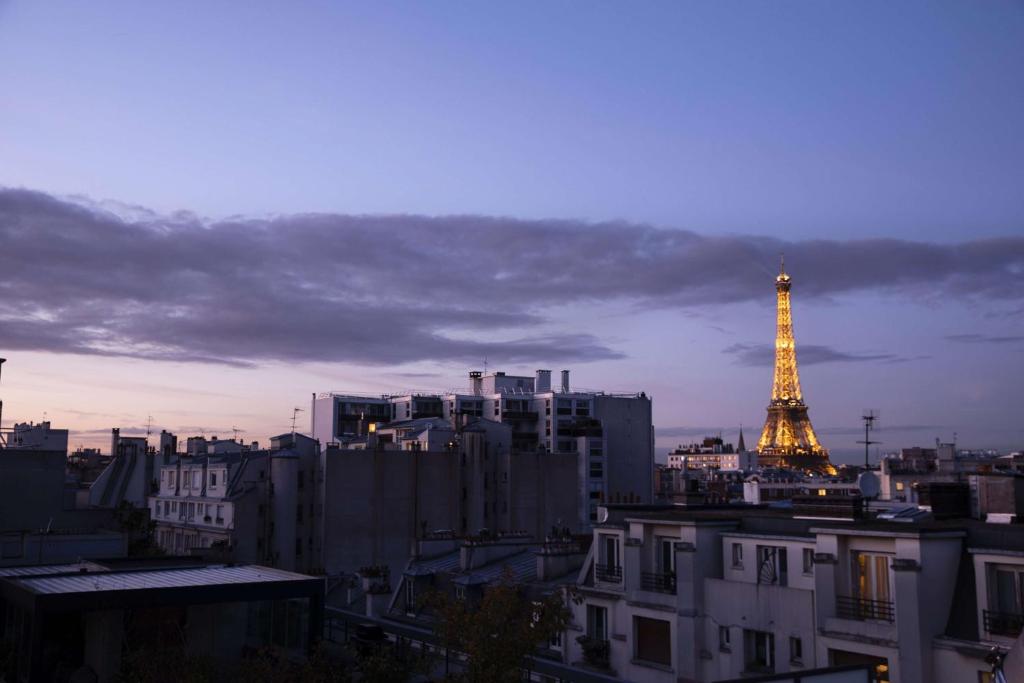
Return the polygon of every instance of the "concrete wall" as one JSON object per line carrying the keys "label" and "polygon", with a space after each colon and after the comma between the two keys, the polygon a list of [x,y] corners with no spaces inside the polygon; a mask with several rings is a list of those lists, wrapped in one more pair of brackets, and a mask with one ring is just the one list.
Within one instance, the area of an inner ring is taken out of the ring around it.
{"label": "concrete wall", "polygon": [[45,528],[53,517],[55,527],[73,526],[64,520],[73,518],[73,513],[69,514],[64,505],[65,453],[58,451],[40,451],[24,449],[4,449],[0,454],[0,530],[16,530]]}
{"label": "concrete wall", "polygon": [[459,459],[450,453],[329,449],[324,452],[324,495],[322,524],[324,567],[327,573],[352,572],[365,565],[384,564],[390,567],[394,577],[401,573],[409,557],[413,540],[420,529],[458,529],[461,524],[459,500],[461,493]]}
{"label": "concrete wall", "polygon": [[652,422],[652,404],[650,400],[625,397],[596,396],[594,400],[594,417],[603,422],[606,456],[606,472],[609,502],[630,502],[649,503],[653,501],[654,442]]}

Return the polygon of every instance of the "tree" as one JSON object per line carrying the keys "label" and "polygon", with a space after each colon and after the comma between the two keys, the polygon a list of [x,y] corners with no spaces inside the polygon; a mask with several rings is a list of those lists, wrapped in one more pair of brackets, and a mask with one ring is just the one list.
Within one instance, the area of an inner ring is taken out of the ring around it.
{"label": "tree", "polygon": [[130,502],[122,500],[114,510],[114,517],[119,529],[128,539],[128,557],[163,555],[162,551],[155,542],[155,534],[156,522],[150,519],[149,510],[145,508],[138,508]]}
{"label": "tree", "polygon": [[466,667],[460,678],[472,682],[501,682],[518,683],[522,676],[521,671],[526,665],[526,658],[565,629],[571,616],[562,591],[536,599],[528,598],[523,586],[516,582],[510,570],[506,569],[498,583],[487,586],[480,601],[475,604],[464,599],[453,599],[442,593],[434,592],[424,602],[436,611],[438,622],[435,631],[446,647],[464,653],[467,658]]}

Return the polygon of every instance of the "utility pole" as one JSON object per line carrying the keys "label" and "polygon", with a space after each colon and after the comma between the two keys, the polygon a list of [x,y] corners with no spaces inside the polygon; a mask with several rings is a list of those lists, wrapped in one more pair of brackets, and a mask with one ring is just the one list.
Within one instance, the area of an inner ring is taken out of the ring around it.
{"label": "utility pole", "polygon": [[869,451],[870,445],[882,443],[879,441],[874,441],[870,440],[870,433],[874,428],[874,423],[879,417],[878,412],[874,410],[866,409],[861,417],[864,422],[865,435],[863,441],[857,441],[865,446],[865,470],[870,469],[869,460]]}

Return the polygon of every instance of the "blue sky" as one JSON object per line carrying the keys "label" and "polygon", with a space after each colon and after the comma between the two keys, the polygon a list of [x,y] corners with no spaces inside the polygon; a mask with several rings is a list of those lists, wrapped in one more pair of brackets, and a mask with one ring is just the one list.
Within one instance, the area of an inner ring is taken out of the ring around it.
{"label": "blue sky", "polygon": [[[847,431],[865,406],[882,409],[886,448],[958,436],[968,446],[1020,447],[1024,437],[1013,385],[1024,369],[1023,255],[1024,6],[1013,2],[717,3],[96,3],[0,1],[0,186],[39,192],[61,205],[17,201],[0,217],[35,228],[67,206],[85,206],[132,229],[176,230],[190,221],[208,227],[241,216],[229,239],[213,240],[217,260],[273,258],[246,245],[248,234],[294,234],[290,217],[315,211],[329,216],[461,216],[483,220],[489,231],[520,229],[487,217],[523,219],[535,241],[503,254],[510,267],[462,247],[452,236],[465,228],[440,218],[424,228],[447,246],[425,259],[424,282],[485,261],[484,280],[504,272],[588,292],[522,303],[486,286],[484,298],[437,306],[391,285],[403,277],[403,264],[381,259],[359,301],[401,328],[414,313],[435,316],[425,337],[407,337],[421,348],[431,339],[530,341],[493,350],[508,371],[566,364],[585,386],[645,390],[655,396],[657,424],[671,434],[747,424],[748,442],[762,420],[772,372],[750,347],[772,343],[772,272],[778,249],[791,254],[797,339],[812,418],[834,450],[853,447]],[[231,368],[220,363],[230,342],[208,331],[218,325],[266,331],[269,321],[231,311],[232,295],[211,306],[206,323],[177,330],[172,352],[138,328],[158,323],[138,310],[157,301],[127,288],[110,297],[83,258],[73,292],[127,312],[116,321],[100,305],[72,304],[53,282],[2,282],[23,298],[0,313],[8,322],[35,315],[40,336],[0,339],[11,362],[4,396],[10,417],[52,419],[77,429],[83,444],[93,430],[153,423],[175,429],[242,429],[255,439],[285,428],[292,406],[325,389],[392,390],[415,383],[430,389],[460,385],[476,345],[457,357],[439,350],[397,368],[361,351],[386,346],[385,336],[354,335],[351,323],[332,330],[348,354],[297,354],[287,340],[235,354]],[[689,282],[657,285],[674,277],[671,264],[634,254],[647,275],[641,288],[620,271],[622,244],[564,238],[603,221],[622,221],[625,235],[650,240],[643,226],[701,236],[680,252],[680,268],[707,268],[711,291]],[[366,224],[376,241],[410,240],[408,224],[393,220]],[[335,311],[282,298],[281,305],[308,318],[359,315]],[[559,264],[570,264],[574,278],[608,279],[601,291],[558,281]],[[195,299],[168,300],[158,303],[193,315]],[[67,340],[108,332],[85,351]],[[141,246],[108,237],[126,259]],[[349,243],[339,238],[337,262],[344,271]],[[749,288],[754,273],[765,280],[760,299]],[[345,287],[338,275],[307,286]],[[575,344],[582,349],[576,358],[552,350]],[[479,317],[483,311],[515,314],[499,321]],[[180,239],[205,240],[204,233],[185,230]],[[216,386],[204,399],[187,389]],[[899,278],[900,257],[914,276]]]}

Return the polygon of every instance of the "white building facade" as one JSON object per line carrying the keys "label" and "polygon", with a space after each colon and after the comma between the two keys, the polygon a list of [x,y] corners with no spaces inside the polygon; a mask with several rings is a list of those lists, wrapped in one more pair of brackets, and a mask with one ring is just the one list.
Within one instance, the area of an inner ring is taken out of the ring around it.
{"label": "white building facade", "polygon": [[1009,648],[1024,627],[1024,530],[963,520],[963,525],[949,522],[894,523],[803,519],[799,511],[646,509],[610,508],[606,521],[594,528],[592,548],[577,579],[578,604],[572,603],[573,623],[563,639],[563,661],[638,682],[717,681],[760,675],[794,673],[830,666],[868,665],[878,680],[898,683],[982,681],[989,667],[983,659],[992,645]]}

